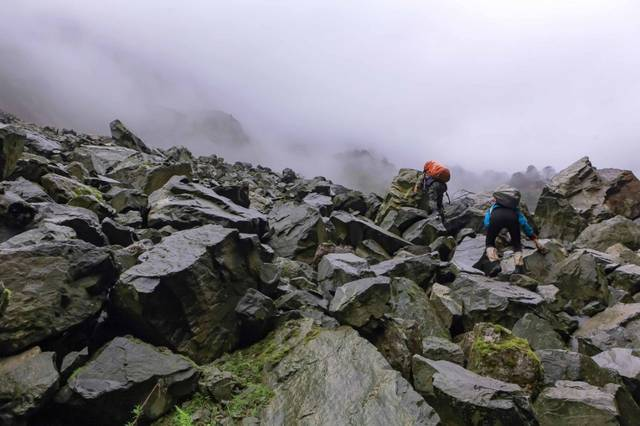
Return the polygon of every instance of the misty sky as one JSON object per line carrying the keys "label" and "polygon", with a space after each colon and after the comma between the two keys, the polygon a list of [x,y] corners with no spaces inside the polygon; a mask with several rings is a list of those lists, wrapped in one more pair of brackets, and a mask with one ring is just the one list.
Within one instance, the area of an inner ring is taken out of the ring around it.
{"label": "misty sky", "polygon": [[[306,153],[291,167],[321,175],[320,153],[332,154],[351,148],[371,148],[397,165],[419,168],[430,157],[475,170],[494,169],[513,172],[532,164],[561,168],[587,154],[596,166],[640,169],[640,2],[617,0],[598,1],[526,0],[465,1],[241,0],[164,1],[160,0],[3,0],[0,34],[0,107],[31,121],[107,134],[109,121],[117,117],[134,127],[147,128],[162,108],[187,114],[218,109],[235,115],[260,149],[250,151],[265,164],[283,167],[294,151]],[[216,153],[216,146],[197,146],[197,153]],[[142,136],[153,145],[153,133],[145,130]],[[174,141],[192,147],[195,141]]]}

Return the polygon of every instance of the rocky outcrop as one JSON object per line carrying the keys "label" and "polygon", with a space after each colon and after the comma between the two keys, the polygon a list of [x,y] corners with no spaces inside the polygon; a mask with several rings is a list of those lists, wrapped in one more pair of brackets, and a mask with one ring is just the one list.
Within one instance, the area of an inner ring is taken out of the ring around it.
{"label": "rocky outcrop", "polygon": [[543,190],[536,209],[536,218],[541,229],[540,234],[543,238],[553,237],[568,241],[574,241],[582,231],[589,225],[614,216],[619,215],[632,219],[640,217],[640,181],[629,171],[609,169],[599,170],[592,165],[588,158],[584,157],[560,172],[551,180]]}
{"label": "rocky outcrop", "polygon": [[604,251],[615,244],[620,243],[633,250],[640,250],[640,224],[633,221],[623,216],[615,216],[615,217],[598,223],[592,224],[585,228],[576,239],[575,244],[579,247],[588,248],[601,251]]}
{"label": "rocky outcrop", "polygon": [[249,239],[244,239],[237,231],[215,225],[208,225],[175,233],[141,256],[141,263],[124,272],[114,290],[114,302],[118,317],[139,334],[150,341],[188,355],[197,362],[209,361],[236,347],[239,339],[235,310],[236,305],[247,289],[258,287],[260,262],[260,247]]}

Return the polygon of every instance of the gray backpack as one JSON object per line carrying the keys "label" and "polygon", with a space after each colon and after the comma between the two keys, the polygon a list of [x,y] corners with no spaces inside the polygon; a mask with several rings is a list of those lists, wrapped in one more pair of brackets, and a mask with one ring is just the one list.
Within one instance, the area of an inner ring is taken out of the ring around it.
{"label": "gray backpack", "polygon": [[521,197],[521,193],[516,189],[509,186],[503,185],[498,187],[493,194],[494,199],[495,198],[497,203],[504,207],[514,209],[518,208],[520,201]]}

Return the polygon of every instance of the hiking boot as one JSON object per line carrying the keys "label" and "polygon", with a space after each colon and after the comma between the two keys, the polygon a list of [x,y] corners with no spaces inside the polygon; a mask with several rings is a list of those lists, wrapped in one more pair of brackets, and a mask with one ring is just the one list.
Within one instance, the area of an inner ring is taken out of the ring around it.
{"label": "hiking boot", "polygon": [[526,273],[524,262],[523,253],[520,251],[514,253],[515,271],[516,274],[520,274],[522,275]]}
{"label": "hiking boot", "polygon": [[499,257],[497,249],[494,247],[487,247],[486,250],[486,256],[490,262],[495,262],[499,261]]}

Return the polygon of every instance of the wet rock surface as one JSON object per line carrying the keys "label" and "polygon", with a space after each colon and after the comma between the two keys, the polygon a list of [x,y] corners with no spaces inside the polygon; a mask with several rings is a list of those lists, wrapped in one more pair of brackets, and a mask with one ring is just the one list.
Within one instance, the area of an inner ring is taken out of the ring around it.
{"label": "wet rock surface", "polygon": [[97,136],[25,123],[5,113],[0,116],[0,424],[22,425],[181,424],[383,424],[388,425],[635,424],[638,420],[640,323],[639,182],[629,171],[595,168],[586,157],[535,187],[534,199],[543,186],[535,216],[522,205],[522,211],[540,235],[546,255],[524,240],[524,273],[515,273],[514,255],[505,236],[498,237],[499,261],[494,272],[485,257],[484,213],[492,201],[491,193],[458,193],[445,207],[445,223],[430,207],[423,191],[412,191],[421,172],[402,168],[386,194],[366,194],[318,177],[307,179],[289,168],[281,172],[243,162],[230,163],[215,155],[197,157],[181,146],[162,151],[117,120],[112,123],[110,136]]}

